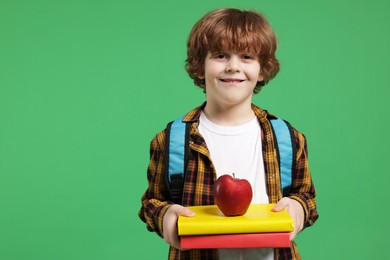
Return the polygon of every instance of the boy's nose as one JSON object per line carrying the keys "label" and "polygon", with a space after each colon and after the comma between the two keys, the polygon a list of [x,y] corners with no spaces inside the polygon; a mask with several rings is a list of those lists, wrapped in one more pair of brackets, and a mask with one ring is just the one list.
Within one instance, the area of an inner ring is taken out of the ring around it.
{"label": "boy's nose", "polygon": [[235,72],[241,71],[240,70],[240,62],[239,58],[234,55],[230,57],[226,65],[225,71],[230,73]]}

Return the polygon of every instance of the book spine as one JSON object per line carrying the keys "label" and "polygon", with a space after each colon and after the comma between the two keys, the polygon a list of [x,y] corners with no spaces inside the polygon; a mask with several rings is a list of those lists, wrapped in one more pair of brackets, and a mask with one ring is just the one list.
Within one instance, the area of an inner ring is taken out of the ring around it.
{"label": "book spine", "polygon": [[241,222],[231,223],[227,222],[223,223],[221,222],[217,223],[209,222],[186,224],[179,222],[178,228],[178,232],[179,236],[184,235],[214,235],[219,234],[252,233],[270,233],[285,232],[289,232],[293,231],[293,223],[289,220],[284,221],[280,221],[276,222],[271,221],[263,222],[265,221],[257,222]]}
{"label": "book spine", "polygon": [[240,234],[207,235],[189,236],[181,236],[181,247],[184,249],[201,249],[224,248],[281,248],[290,247],[290,237],[289,233],[285,232],[279,233],[262,233]]}

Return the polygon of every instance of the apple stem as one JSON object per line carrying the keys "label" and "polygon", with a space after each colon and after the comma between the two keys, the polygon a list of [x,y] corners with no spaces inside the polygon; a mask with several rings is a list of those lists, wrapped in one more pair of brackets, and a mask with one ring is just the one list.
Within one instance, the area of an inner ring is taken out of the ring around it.
{"label": "apple stem", "polygon": [[234,179],[235,177],[235,173],[232,173],[233,177]]}

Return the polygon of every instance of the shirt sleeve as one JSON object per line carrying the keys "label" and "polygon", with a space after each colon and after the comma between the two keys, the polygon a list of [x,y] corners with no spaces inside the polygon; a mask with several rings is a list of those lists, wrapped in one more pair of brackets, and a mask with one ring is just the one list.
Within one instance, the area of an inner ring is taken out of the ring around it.
{"label": "shirt sleeve", "polygon": [[148,230],[156,232],[159,236],[163,237],[163,216],[172,203],[166,200],[166,188],[164,176],[164,147],[165,137],[164,132],[159,132],[150,143],[150,160],[147,172],[148,188],[141,198],[142,206],[138,214],[141,220],[145,222]]}
{"label": "shirt sleeve", "polygon": [[295,140],[297,148],[296,156],[295,161],[295,170],[293,171],[293,175],[292,186],[290,192],[290,198],[294,199],[301,203],[305,214],[305,218],[304,227],[310,226],[314,224],[318,217],[318,213],[316,207],[316,203],[315,199],[316,193],[313,182],[311,176],[308,163],[308,155],[307,144],[305,136],[301,133],[294,129],[295,136]]}

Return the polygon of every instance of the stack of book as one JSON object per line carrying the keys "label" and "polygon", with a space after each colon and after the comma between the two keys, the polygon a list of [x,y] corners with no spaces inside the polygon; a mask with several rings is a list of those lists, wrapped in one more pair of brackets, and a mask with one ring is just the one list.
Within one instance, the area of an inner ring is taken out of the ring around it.
{"label": "stack of book", "polygon": [[192,217],[179,216],[178,223],[178,234],[180,237],[182,249],[229,248],[275,248],[290,247],[289,233],[293,230],[293,220],[285,209],[277,213],[272,211],[274,204],[251,204],[245,215],[229,217],[223,215],[216,205],[200,206],[187,207],[197,214]]}

